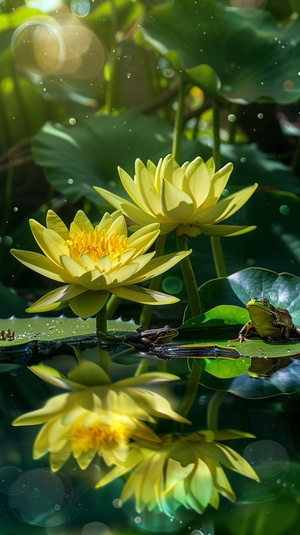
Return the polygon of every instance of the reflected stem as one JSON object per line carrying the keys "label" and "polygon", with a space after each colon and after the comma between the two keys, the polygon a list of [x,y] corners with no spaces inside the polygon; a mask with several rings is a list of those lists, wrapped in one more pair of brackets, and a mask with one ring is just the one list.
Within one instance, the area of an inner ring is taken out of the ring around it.
{"label": "reflected stem", "polygon": [[[144,305],[140,317],[140,323],[143,329],[149,328],[151,321],[153,309],[153,305]],[[166,235],[159,235],[155,243],[156,256],[162,256],[164,252],[165,243]],[[138,367],[134,376],[138,376],[148,371],[148,363],[147,359],[143,359],[141,363]],[[149,286],[153,290],[158,290],[160,286],[161,280],[161,275],[152,279]],[[161,367],[165,370],[166,366],[164,362],[161,364],[165,365]],[[160,370],[161,368],[159,363]]]}
{"label": "reflected stem", "polygon": [[108,351],[102,349],[100,345],[102,338],[106,336],[107,332],[107,309],[105,304],[98,312],[96,315],[96,334],[98,341],[99,364],[104,371],[108,374],[109,368],[109,355]]}
{"label": "reflected stem", "polygon": [[207,427],[209,430],[216,431],[218,430],[218,424],[219,410],[225,396],[227,392],[225,391],[216,391],[213,395],[209,402],[207,410]]}

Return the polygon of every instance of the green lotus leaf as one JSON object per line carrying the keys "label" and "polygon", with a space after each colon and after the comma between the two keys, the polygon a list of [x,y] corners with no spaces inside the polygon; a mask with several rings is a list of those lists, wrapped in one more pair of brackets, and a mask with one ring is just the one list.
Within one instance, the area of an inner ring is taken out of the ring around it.
{"label": "green lotus leaf", "polygon": [[[269,100],[287,104],[296,101],[300,96],[299,67],[300,37],[300,18],[292,18],[285,23],[279,26],[277,21],[267,10],[229,7],[217,0],[205,0],[201,2],[175,0],[173,5],[158,6],[151,11],[142,26],[142,36],[137,36],[140,42],[143,36],[144,43],[154,48],[161,54],[169,59],[175,69],[185,73],[193,83],[197,84],[208,94],[215,98],[217,92],[222,99],[244,104],[258,100]],[[211,71],[209,77],[207,71],[209,65]],[[176,52],[176,62],[172,61]]]}

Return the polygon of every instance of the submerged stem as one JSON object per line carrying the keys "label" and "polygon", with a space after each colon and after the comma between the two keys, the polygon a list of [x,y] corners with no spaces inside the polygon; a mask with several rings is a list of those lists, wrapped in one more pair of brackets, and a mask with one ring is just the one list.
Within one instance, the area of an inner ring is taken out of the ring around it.
{"label": "submerged stem", "polygon": [[220,407],[225,395],[226,395],[226,391],[216,391],[213,395],[209,402],[207,410],[207,428],[213,431],[217,431],[218,429],[218,421],[219,411]]}
{"label": "submerged stem", "polygon": [[98,339],[99,349],[99,364],[102,368],[102,369],[108,373],[109,363],[109,353],[105,350],[101,348],[101,339],[106,336],[107,332],[107,310],[105,305],[96,315],[96,335]]}
{"label": "submerged stem", "polygon": [[189,378],[183,399],[179,408],[178,411],[183,417],[187,416],[195,400],[197,394],[198,388],[201,372],[201,370],[197,363],[195,359],[193,359],[190,377]]}
{"label": "submerged stem", "polygon": [[[192,317],[201,315],[202,311],[200,298],[195,276],[189,256],[180,261],[185,285],[187,292]],[[190,410],[193,404],[197,394],[198,387],[200,376],[200,368],[193,358],[191,373],[179,411],[182,416],[186,417]],[[177,236],[177,244],[178,250],[188,250],[187,237],[186,235]]]}

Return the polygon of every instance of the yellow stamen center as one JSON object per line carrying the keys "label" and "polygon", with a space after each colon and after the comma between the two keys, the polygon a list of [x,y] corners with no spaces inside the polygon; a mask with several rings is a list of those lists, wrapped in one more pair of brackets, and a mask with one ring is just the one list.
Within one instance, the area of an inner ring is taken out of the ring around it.
{"label": "yellow stamen center", "polygon": [[109,256],[111,260],[115,259],[128,249],[128,238],[124,235],[119,235],[116,231],[111,233],[107,233],[106,229],[102,229],[99,233],[97,225],[93,231],[82,231],[71,236],[65,242],[69,249],[71,258],[78,261],[81,255],[86,254],[95,262],[102,257]]}
{"label": "yellow stamen center", "polygon": [[116,449],[123,445],[127,441],[129,434],[129,429],[119,425],[110,426],[99,422],[100,423],[94,423],[93,426],[88,427],[78,426],[74,431],[72,435],[72,442],[75,443],[81,447],[83,451],[87,452],[91,450],[99,451],[102,449]]}

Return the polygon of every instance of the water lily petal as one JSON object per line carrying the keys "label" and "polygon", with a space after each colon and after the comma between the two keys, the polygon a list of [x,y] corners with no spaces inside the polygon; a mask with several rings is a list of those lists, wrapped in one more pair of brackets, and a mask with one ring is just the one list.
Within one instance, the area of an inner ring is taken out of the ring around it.
{"label": "water lily petal", "polygon": [[68,399],[68,393],[64,394],[60,394],[49,399],[46,403],[43,408],[27,413],[21,415],[14,420],[12,425],[14,426],[27,425],[40,424],[46,421],[52,416],[62,411]]}
{"label": "water lily petal", "polygon": [[258,184],[252,185],[239,191],[234,194],[224,198],[219,202],[213,205],[203,209],[199,210],[193,217],[193,223],[198,225],[217,223],[229,217],[235,213],[248,200],[257,188]]}
{"label": "water lily petal", "polygon": [[121,205],[122,212],[131,220],[133,221],[142,227],[152,223],[157,223],[158,222],[157,217],[147,213],[138,207],[133,204],[128,202],[129,201],[124,201]]}
{"label": "water lily petal", "polygon": [[61,236],[65,241],[69,238],[69,231],[67,227],[61,219],[54,211],[50,210],[48,210],[46,217],[46,224],[47,228],[51,229]]}
{"label": "water lily petal", "polygon": [[27,308],[27,312],[43,312],[56,309],[61,304],[67,302],[74,297],[86,291],[86,289],[80,286],[77,286],[70,284],[51,291],[45,295],[29,307]]}
{"label": "water lily petal", "polygon": [[111,289],[112,293],[124,299],[142,304],[157,305],[171,304],[179,301],[179,299],[173,296],[169,295],[153,290],[135,285],[129,286],[115,287]]}
{"label": "water lily petal", "polygon": [[[226,186],[231,174],[233,169],[233,163],[228,163],[214,174],[211,177],[211,184],[210,191],[205,201],[201,206],[202,210],[209,206],[211,206],[217,203],[223,191]],[[214,165],[210,169],[210,173],[214,167]],[[209,172],[209,166],[208,169]]]}
{"label": "water lily petal", "polygon": [[58,282],[71,282],[71,278],[67,281],[65,271],[54,263],[53,261],[39,253],[24,250],[12,249],[11,252],[22,264],[36,272]]}
{"label": "water lily petal", "polygon": [[209,173],[207,167],[202,158],[198,157],[190,163],[186,169],[185,174],[187,178],[189,189],[190,195],[194,201],[195,209],[197,209],[204,204],[209,194],[211,186],[211,182]]}
{"label": "water lily petal", "polygon": [[[210,502],[213,490],[213,482],[211,473],[208,466],[205,461],[200,458],[198,458],[195,464],[195,468],[193,472],[188,476],[190,479],[189,488],[194,496],[199,502],[204,509]],[[201,492],[199,492],[199,488],[201,488]]]}
{"label": "water lily petal", "polygon": [[127,281],[131,284],[135,284],[141,282],[159,275],[169,269],[175,265],[181,260],[190,254],[193,251],[192,250],[177,252],[172,254],[166,255],[159,257],[155,257],[151,260],[148,263],[145,267],[139,270],[135,276],[132,277]]}
{"label": "water lily petal", "polygon": [[105,305],[109,297],[110,293],[105,291],[96,292],[94,291],[88,291],[69,300],[69,305],[70,307],[76,315],[84,319],[93,316],[102,309]]}
{"label": "water lily petal", "polygon": [[128,239],[128,246],[132,247],[136,249],[136,254],[142,255],[155,241],[160,234],[159,225],[160,224],[154,223],[146,226],[134,232]]}
{"label": "water lily petal", "polygon": [[36,221],[31,218],[29,221],[32,232],[37,243],[46,256],[48,256],[54,262],[59,265],[59,258],[61,254],[68,254],[68,249],[65,244],[65,240],[61,236],[51,229],[48,229]]}
{"label": "water lily petal", "polygon": [[193,201],[189,195],[175,187],[173,184],[167,181],[164,181],[163,186],[161,202],[163,207],[163,212],[168,214],[168,218],[165,217],[166,222],[185,221],[189,220],[192,216],[194,212],[194,205]]}
{"label": "water lily petal", "polygon": [[142,205],[140,202],[139,205],[141,208],[146,205],[146,209],[144,209],[147,213],[153,216],[159,215],[162,216],[163,212],[161,201],[161,196],[157,192],[154,186],[154,184],[141,175],[136,175],[136,183],[139,189],[140,195],[142,199]]}
{"label": "water lily petal", "polygon": [[63,267],[69,275],[73,282],[84,274],[86,274],[86,270],[77,262],[71,258],[72,257],[66,255],[62,255],[60,258],[61,263]]}
{"label": "water lily petal", "polygon": [[[215,225],[201,225],[198,229],[201,234],[211,236],[235,236],[239,235],[255,230],[257,226],[243,226],[227,225],[217,224]],[[187,234],[187,231],[182,233]]]}
{"label": "water lily petal", "polygon": [[127,236],[127,227],[126,222],[123,216],[120,211],[119,216],[113,220],[110,226],[109,230],[107,234],[108,237],[113,234],[116,233],[121,236]]}
{"label": "water lily petal", "polygon": [[126,171],[119,167],[118,166],[118,171],[120,178],[120,179],[125,190],[131,199],[143,210],[147,212],[148,210],[148,205],[145,201],[139,189],[138,185],[134,182],[130,176]]}
{"label": "water lily petal", "polygon": [[74,222],[80,230],[84,230],[87,232],[93,232],[94,228],[88,217],[86,215],[82,210],[80,210],[75,214],[74,221]]}
{"label": "water lily petal", "polygon": [[103,188],[95,186],[93,186],[96,192],[100,195],[108,202],[113,206],[118,209],[120,209],[123,202],[128,202],[130,201],[126,201],[126,199],[115,194]]}

